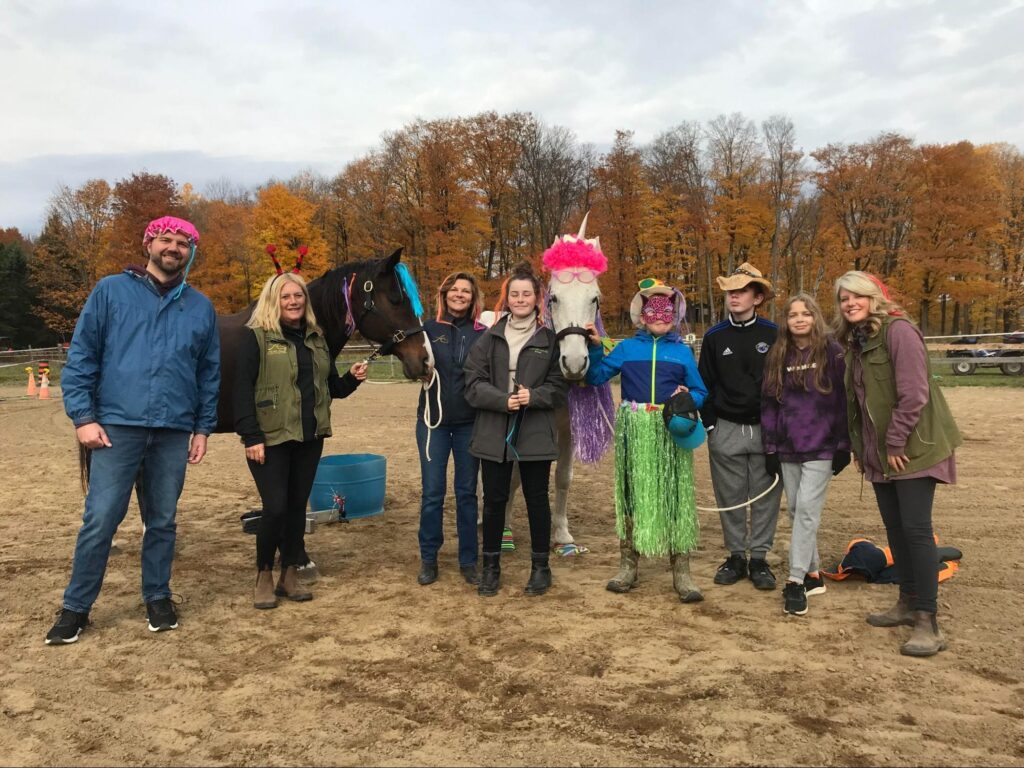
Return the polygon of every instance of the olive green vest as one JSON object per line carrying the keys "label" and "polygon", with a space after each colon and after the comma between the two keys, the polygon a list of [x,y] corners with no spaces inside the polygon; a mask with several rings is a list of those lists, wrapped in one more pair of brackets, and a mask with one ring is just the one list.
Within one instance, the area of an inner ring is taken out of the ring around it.
{"label": "olive green vest", "polygon": [[[293,345],[277,332],[253,329],[260,349],[260,368],[255,390],[255,400],[257,420],[265,436],[267,447],[291,440],[303,441],[301,410],[301,395],[297,381],[298,372],[296,351]],[[306,331],[305,344],[312,356],[315,394],[314,414],[316,421],[316,437],[331,436],[330,409],[330,398],[327,381],[331,363],[326,342],[317,331]]]}
{"label": "olive green vest", "polygon": [[[892,322],[910,322],[904,319],[887,316],[878,332],[865,341],[860,354],[865,393],[866,409],[875,429],[879,461],[887,476],[894,473],[888,466],[886,434],[897,399],[894,372],[887,344],[887,331]],[[962,438],[940,388],[932,377],[929,363],[928,373],[929,387],[929,399],[907,441],[905,452],[909,460],[903,474],[913,473],[932,467],[947,458],[962,442]],[[846,354],[846,374],[845,378],[848,406],[847,412],[852,451],[858,456],[863,456],[864,449],[860,407],[857,401],[853,381],[853,350],[848,348]]]}

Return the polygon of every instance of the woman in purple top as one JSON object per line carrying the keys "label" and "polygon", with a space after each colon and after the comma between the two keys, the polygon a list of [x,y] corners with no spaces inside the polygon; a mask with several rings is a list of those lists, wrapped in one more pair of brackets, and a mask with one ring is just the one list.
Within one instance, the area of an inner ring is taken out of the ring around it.
{"label": "woman in purple top", "polygon": [[799,293],[787,300],[777,340],[770,350],[765,365],[762,393],[761,426],[766,468],[769,474],[781,474],[792,528],[789,556],[789,574],[783,593],[784,613],[799,616],[807,614],[807,596],[823,593],[826,588],[820,574],[817,535],[830,479],[850,463],[850,448],[847,422],[843,351],[839,344],[828,335],[820,308],[810,295]]}
{"label": "woman in purple top", "polygon": [[858,467],[873,486],[900,583],[899,601],[887,611],[867,616],[868,623],[877,627],[913,626],[911,637],[900,649],[904,655],[931,656],[947,647],[936,621],[938,574],[936,548],[932,527],[932,506],[936,484],[956,482],[954,449],[963,441],[940,389],[931,379],[926,348],[920,331],[891,299],[887,287],[875,275],[851,270],[838,279],[835,286],[838,311],[837,336],[846,346],[846,381],[850,442]]}

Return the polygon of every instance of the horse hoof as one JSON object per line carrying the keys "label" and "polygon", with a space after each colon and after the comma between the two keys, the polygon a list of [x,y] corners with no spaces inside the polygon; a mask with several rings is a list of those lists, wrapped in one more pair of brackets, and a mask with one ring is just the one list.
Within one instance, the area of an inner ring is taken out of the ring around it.
{"label": "horse hoof", "polygon": [[316,582],[320,575],[317,567],[314,561],[310,560],[306,565],[297,567],[297,576],[299,580],[306,584],[311,584]]}

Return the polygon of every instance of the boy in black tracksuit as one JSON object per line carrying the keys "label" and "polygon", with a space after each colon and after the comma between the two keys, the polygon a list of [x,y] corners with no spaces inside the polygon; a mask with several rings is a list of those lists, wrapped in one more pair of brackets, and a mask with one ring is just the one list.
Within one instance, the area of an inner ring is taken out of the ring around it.
{"label": "boy in black tracksuit", "polygon": [[[750,263],[743,263],[727,277],[717,277],[718,286],[726,293],[729,318],[708,330],[702,341],[698,370],[710,392],[700,413],[708,435],[711,476],[717,504],[720,508],[739,507],[720,513],[725,545],[730,554],[715,574],[714,583],[728,585],[748,576],[758,589],[775,589],[776,579],[764,559],[772,546],[778,517],[782,488],[781,483],[767,495],[750,504],[749,531],[745,501],[761,494],[770,486],[778,468],[767,467],[760,431],[761,395],[764,365],[768,350],[776,339],[777,325],[757,316],[757,308],[771,296],[771,284]],[[747,549],[751,556],[748,568]]]}

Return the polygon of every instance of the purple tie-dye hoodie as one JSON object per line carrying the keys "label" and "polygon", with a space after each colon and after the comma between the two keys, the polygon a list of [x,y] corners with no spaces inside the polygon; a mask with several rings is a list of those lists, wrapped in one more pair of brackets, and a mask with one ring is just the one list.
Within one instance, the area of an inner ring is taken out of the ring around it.
{"label": "purple tie-dye hoodie", "polygon": [[[842,347],[833,340],[828,340],[828,378],[832,383],[832,391],[826,394],[820,393],[813,385],[813,371],[807,370],[809,389],[793,383],[791,376],[784,376],[782,402],[766,392],[762,395],[761,429],[765,453],[777,453],[782,462],[802,463],[807,461],[831,459],[837,450],[850,451],[844,382],[845,366]],[[810,351],[794,349],[784,364],[788,367],[807,365]]]}

